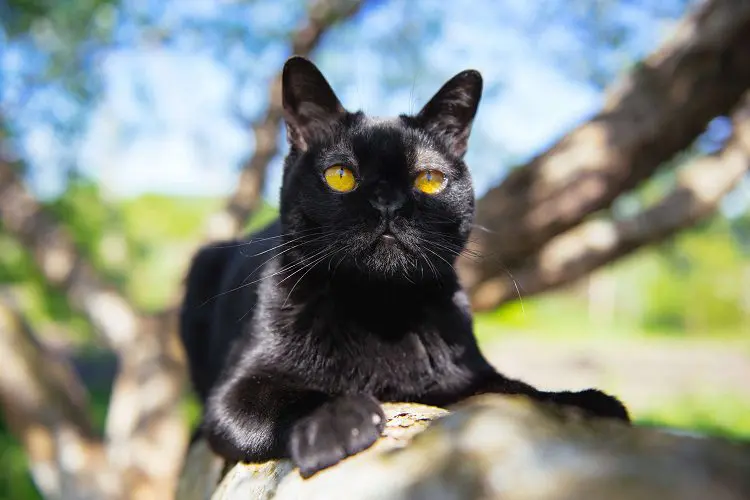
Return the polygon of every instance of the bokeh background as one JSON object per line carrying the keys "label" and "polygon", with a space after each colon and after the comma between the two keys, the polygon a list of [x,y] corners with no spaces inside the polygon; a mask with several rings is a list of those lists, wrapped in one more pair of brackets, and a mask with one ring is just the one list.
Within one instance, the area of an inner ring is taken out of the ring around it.
{"label": "bokeh background", "polygon": [[200,411],[184,383],[183,357],[175,338],[175,313],[190,256],[202,243],[260,226],[275,217],[285,144],[277,74],[291,53],[311,56],[330,80],[345,106],[380,116],[415,111],[452,75],[466,68],[480,69],[487,85],[467,154],[480,203],[473,243],[459,264],[477,312],[477,332],[486,353],[499,370],[549,389],[601,388],[622,397],[638,422],[742,439],[750,438],[750,119],[748,115],[750,12],[740,0],[486,0],[445,2],[438,0],[67,0],[0,0],[0,499],[114,497],[163,498],[171,493],[189,435]]}

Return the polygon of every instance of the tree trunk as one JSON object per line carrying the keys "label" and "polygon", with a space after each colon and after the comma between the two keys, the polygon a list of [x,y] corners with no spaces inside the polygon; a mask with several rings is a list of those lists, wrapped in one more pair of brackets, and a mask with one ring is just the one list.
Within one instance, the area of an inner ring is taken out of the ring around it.
{"label": "tree trunk", "polygon": [[654,53],[609,91],[605,106],[598,114],[569,133],[547,151],[513,172],[498,186],[490,190],[479,202],[477,208],[477,229],[472,237],[484,259],[462,264],[462,276],[473,295],[475,305],[482,308],[497,306],[505,294],[490,294],[482,298],[478,291],[487,289],[487,282],[500,280],[509,271],[528,269],[551,240],[583,222],[591,213],[608,208],[617,197],[651,176],[661,164],[690,145],[713,118],[729,113],[750,86],[750,3],[746,0],[708,0],[682,22],[671,40]]}

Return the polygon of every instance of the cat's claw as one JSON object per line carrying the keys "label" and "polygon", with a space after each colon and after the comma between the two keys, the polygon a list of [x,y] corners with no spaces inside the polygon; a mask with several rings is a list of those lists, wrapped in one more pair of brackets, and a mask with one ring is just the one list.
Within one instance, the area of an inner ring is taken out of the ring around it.
{"label": "cat's claw", "polygon": [[376,441],[384,427],[385,417],[379,403],[373,397],[366,395],[355,395],[336,398],[322,406],[308,416],[296,423],[292,429],[290,437],[290,452],[293,463],[297,466],[302,477],[307,478],[320,471],[337,463],[348,456],[353,455],[368,448]]}

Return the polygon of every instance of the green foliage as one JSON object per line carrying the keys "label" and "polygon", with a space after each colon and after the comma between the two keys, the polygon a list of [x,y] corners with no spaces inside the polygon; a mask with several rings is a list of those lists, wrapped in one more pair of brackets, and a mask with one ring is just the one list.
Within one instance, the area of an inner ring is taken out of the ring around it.
{"label": "green foliage", "polygon": [[594,324],[590,316],[588,292],[585,288],[586,280],[559,291],[530,299],[517,300],[493,312],[477,315],[476,321],[479,334],[484,337],[491,337],[503,331],[543,332],[547,336],[566,337],[587,335],[652,335],[731,337],[747,335],[750,323],[750,313],[743,305],[748,299],[747,277],[750,273],[750,264],[727,219],[716,217],[700,226],[686,231],[670,241],[642,251],[603,270],[615,289],[611,317],[606,324]]}
{"label": "green foliage", "polygon": [[61,2],[53,0],[2,0],[0,4],[0,24],[10,38],[21,36],[34,30],[36,23],[46,23],[59,35],[64,35],[63,41],[71,44],[87,34],[94,34],[103,27],[102,22],[96,23],[91,22],[92,18],[100,13],[103,8],[111,7],[119,2],[111,0],[78,0]]}
{"label": "green foliage", "polygon": [[[9,49],[18,52],[28,62],[19,73],[24,81],[24,94],[29,98],[37,92],[43,93],[55,88],[63,91],[59,96],[58,103],[67,100],[66,106],[74,105],[80,111],[87,108],[98,87],[98,72],[92,71],[90,67],[97,52],[111,45],[119,6],[119,0],[0,0],[0,39],[7,38]],[[59,115],[59,108],[48,115],[48,124],[54,123],[60,134],[69,133],[75,135],[82,126],[81,116]],[[21,103],[15,111],[21,115],[25,105]],[[45,100],[53,102],[48,95]],[[13,103],[8,103],[11,111]]]}
{"label": "green foliage", "polygon": [[37,331],[49,331],[51,327],[60,332],[64,331],[67,339],[72,342],[81,342],[92,338],[90,326],[84,318],[71,309],[64,294],[50,286],[38,270],[27,250],[16,241],[3,232],[0,226],[0,286],[11,286],[17,293],[24,306],[24,309],[31,324]]}
{"label": "green foliage", "polygon": [[651,266],[655,271],[644,275],[640,284],[643,291],[644,308],[643,323],[646,328],[688,332],[701,331],[708,332],[742,328],[750,318],[741,306],[743,287],[742,273],[748,266],[731,236],[726,222],[717,218],[710,224],[684,233],[673,243],[651,251],[641,259],[653,259]]}
{"label": "green foliage", "polygon": [[0,500],[31,500],[42,499],[32,480],[25,455],[19,444],[9,433],[2,419],[0,419],[0,472]]}
{"label": "green foliage", "polygon": [[178,289],[192,252],[196,250],[201,241],[205,219],[220,206],[221,201],[217,199],[177,198],[155,195],[146,195],[136,199],[124,201],[119,207],[124,221],[124,229],[127,239],[138,250],[128,262],[128,275],[125,289],[127,293],[139,307],[151,311],[160,309],[173,297]]}
{"label": "green foliage", "polygon": [[750,440],[750,402],[739,395],[733,394],[695,394],[683,398],[665,401],[650,411],[637,415],[636,423],[640,425],[650,425],[680,429],[721,437],[733,439]]}
{"label": "green foliage", "polygon": [[105,200],[98,185],[85,179],[78,178],[69,182],[68,187],[62,195],[47,205],[51,212],[66,227],[80,252],[90,262],[111,281],[121,287],[126,280],[124,274],[126,270],[125,265],[129,255],[134,249],[128,240],[123,237],[123,214]]}
{"label": "green foliage", "polygon": [[[145,195],[135,199],[123,201],[119,208],[124,222],[124,233],[128,241],[138,251],[127,264],[128,275],[125,287],[127,293],[139,307],[151,311],[159,309],[175,298],[175,291],[179,289],[184,273],[193,254],[202,243],[206,219],[222,206],[223,200],[215,198],[174,197],[158,195]],[[264,203],[247,225],[247,231],[253,231],[273,220],[277,215],[276,209]]]}
{"label": "green foliage", "polygon": [[[96,184],[81,181],[73,183],[64,194],[47,205],[69,232],[86,259],[94,265],[98,271],[120,287],[135,306],[145,311],[157,311],[175,298],[190,258],[202,242],[205,219],[222,206],[222,200],[217,198],[196,198],[147,195],[114,203],[105,202]],[[33,326],[42,332],[52,325],[67,332],[70,340],[81,341],[93,339],[90,327],[82,317],[71,310],[63,294],[51,287],[38,271],[32,257],[24,247],[2,231],[0,226],[0,284],[12,284],[23,298],[25,310]],[[267,224],[277,216],[276,209],[265,203],[247,225],[247,231],[253,231]]]}

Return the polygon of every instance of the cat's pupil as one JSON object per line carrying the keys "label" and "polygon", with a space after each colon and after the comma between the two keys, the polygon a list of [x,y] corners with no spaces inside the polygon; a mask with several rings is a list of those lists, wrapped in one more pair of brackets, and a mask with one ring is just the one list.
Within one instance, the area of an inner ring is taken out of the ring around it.
{"label": "cat's pupil", "polygon": [[344,169],[342,168],[340,168],[338,172],[341,179],[342,177],[343,179],[344,173]]}
{"label": "cat's pupil", "polygon": [[428,170],[426,174],[426,180],[429,182],[433,181],[432,180],[432,176],[431,171]]}

